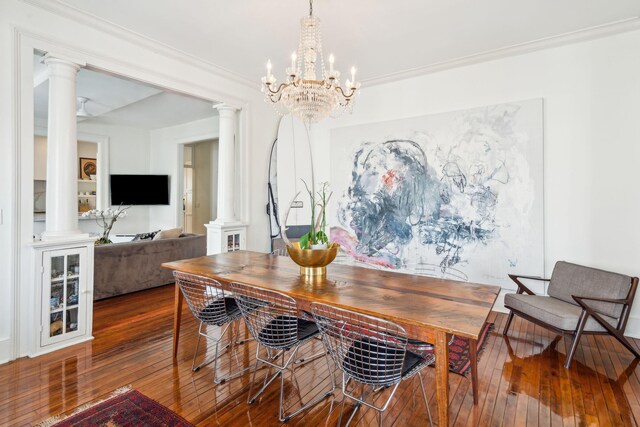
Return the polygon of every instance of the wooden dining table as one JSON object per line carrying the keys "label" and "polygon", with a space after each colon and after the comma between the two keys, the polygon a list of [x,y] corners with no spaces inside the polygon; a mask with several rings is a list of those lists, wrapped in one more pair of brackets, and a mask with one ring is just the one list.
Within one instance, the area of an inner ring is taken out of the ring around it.
{"label": "wooden dining table", "polygon": [[[248,251],[237,251],[165,263],[161,265],[174,270],[203,276],[218,280],[225,288],[233,281],[277,291],[295,298],[300,310],[308,310],[312,302],[324,303],[395,322],[405,329],[408,337],[433,344],[435,356],[436,399],[438,404],[438,425],[449,426],[448,406],[449,396],[448,386],[449,362],[448,342],[451,334],[469,339],[469,345],[472,376],[477,377],[477,341],[499,292],[501,287],[428,277],[333,263],[328,266],[326,277],[307,278],[300,275],[299,267],[288,257]],[[182,306],[182,294],[176,285],[174,320],[174,358],[177,353]],[[473,381],[474,404],[478,399],[477,381]]]}

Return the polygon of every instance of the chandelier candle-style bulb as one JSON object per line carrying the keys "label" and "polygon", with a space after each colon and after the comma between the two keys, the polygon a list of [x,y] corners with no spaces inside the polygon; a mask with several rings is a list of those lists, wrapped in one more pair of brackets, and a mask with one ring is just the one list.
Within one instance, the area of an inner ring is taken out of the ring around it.
{"label": "chandelier candle-style bulb", "polygon": [[300,22],[301,28],[298,50],[291,55],[291,67],[286,69],[287,77],[283,83],[276,85],[276,80],[271,72],[272,68],[270,60],[267,64],[267,76],[262,78],[262,90],[265,94],[265,99],[275,105],[282,114],[289,113],[298,117],[307,124],[319,122],[330,115],[336,117],[345,111],[351,111],[360,86],[355,80],[355,66],[351,70],[351,80],[347,80],[346,85],[342,86],[339,79],[341,73],[334,68],[335,59],[332,53],[329,57],[329,73],[324,67],[322,48],[322,38],[320,28],[320,20],[313,15],[312,0],[310,0],[309,15],[302,18]]}

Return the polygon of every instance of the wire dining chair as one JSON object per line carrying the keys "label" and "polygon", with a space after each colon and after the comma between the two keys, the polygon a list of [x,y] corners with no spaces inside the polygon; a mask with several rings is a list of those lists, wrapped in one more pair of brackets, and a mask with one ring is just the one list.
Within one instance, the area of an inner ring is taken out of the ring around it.
{"label": "wire dining chair", "polygon": [[[194,317],[200,321],[197,343],[192,362],[192,371],[195,372],[208,363],[214,362],[214,383],[219,384],[241,375],[251,367],[245,368],[226,377],[222,378],[217,378],[217,367],[221,342],[227,331],[234,322],[236,323],[236,334],[231,333],[231,341],[223,347],[223,351],[230,348],[236,344],[244,344],[248,339],[237,341],[237,336],[240,331],[240,322],[242,314],[234,298],[226,295],[224,290],[218,281],[205,277],[182,272],[174,271],[174,276],[176,284],[180,289]],[[205,360],[200,364],[196,366],[196,360],[200,343],[202,336],[215,342],[215,354],[213,360]],[[219,337],[210,336],[206,332],[206,326],[216,326],[221,329]]]}
{"label": "wire dining chair", "polygon": [[[311,303],[312,315],[318,326],[327,351],[343,374],[342,386],[343,396],[338,424],[341,425],[346,396],[358,403],[346,424],[348,425],[362,404],[378,411],[380,427],[382,424],[382,414],[387,408],[401,382],[417,375],[419,379],[431,426],[432,421],[422,376],[419,370],[433,363],[434,359],[432,355],[423,356],[407,351],[407,335],[404,329],[400,326],[388,321],[319,303]],[[391,393],[381,406],[365,401],[366,392],[370,389],[375,393],[391,387]],[[355,396],[346,389],[351,380],[364,386],[361,396]]]}
{"label": "wire dining chair", "polygon": [[[298,317],[297,304],[294,299],[281,293],[234,282],[231,287],[251,335],[255,338],[258,344],[256,351],[256,363],[249,392],[248,403],[252,404],[263,391],[280,375],[281,380],[280,387],[279,421],[285,422],[294,416],[314,405],[333,393],[335,387],[328,357],[324,351],[306,359],[294,360],[301,345],[320,334],[315,322]],[[284,371],[289,367],[295,379],[295,365],[302,365],[324,356],[329,372],[331,386],[330,390],[307,403],[297,410],[287,415],[283,407],[284,393]],[[260,362],[276,369],[276,373],[267,380],[258,392],[252,394],[257,370]],[[267,358],[261,356],[260,351],[263,346],[266,350]],[[291,351],[290,357],[285,358],[285,353]],[[281,362],[277,363],[279,357]]]}

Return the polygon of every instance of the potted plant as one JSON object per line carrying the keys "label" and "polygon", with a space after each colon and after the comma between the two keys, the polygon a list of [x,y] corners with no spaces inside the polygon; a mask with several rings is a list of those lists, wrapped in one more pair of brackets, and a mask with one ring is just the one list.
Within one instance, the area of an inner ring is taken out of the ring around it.
{"label": "potted plant", "polygon": [[127,214],[126,210],[132,206],[123,207],[122,204],[116,209],[111,208],[103,210],[94,209],[83,213],[82,216],[94,218],[96,222],[103,230],[102,236],[95,241],[96,245],[107,244],[114,243],[110,240],[109,235],[115,222],[120,218],[124,218]]}
{"label": "potted plant", "polygon": [[[329,241],[326,231],[326,208],[332,193],[327,194],[328,186],[327,182],[320,183],[321,189],[316,193],[320,200],[316,203],[316,195],[309,188],[304,180],[303,181],[310,198],[311,210],[311,219],[309,232],[300,237],[300,247],[304,249],[310,249],[314,250],[323,249],[327,249]],[[316,219],[316,206],[320,211]]]}
{"label": "potted plant", "polygon": [[[287,246],[287,250],[291,259],[300,266],[300,274],[308,278],[313,278],[326,276],[326,266],[332,262],[336,257],[339,246],[338,244],[329,242],[326,232],[327,221],[326,220],[326,209],[331,196],[328,192],[328,183],[321,183],[321,190],[316,193],[309,189],[305,181],[305,186],[310,197],[311,205],[311,223],[309,232],[302,236],[299,242],[291,243],[286,235],[286,221],[288,217],[292,203],[296,200],[299,193],[296,195],[290,205],[284,218],[284,226],[282,230],[282,236]],[[316,208],[320,210],[316,219]],[[319,198],[316,203],[316,196]]]}

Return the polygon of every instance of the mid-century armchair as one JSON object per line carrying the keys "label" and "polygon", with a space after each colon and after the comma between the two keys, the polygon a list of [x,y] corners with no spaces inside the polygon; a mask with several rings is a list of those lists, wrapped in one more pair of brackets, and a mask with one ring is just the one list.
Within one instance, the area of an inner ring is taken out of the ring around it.
{"label": "mid-century armchair", "polygon": [[[624,333],[638,284],[638,278],[569,263],[560,261],[555,264],[551,279],[528,276],[508,275],[518,285],[516,294],[506,294],[504,304],[510,311],[503,333],[506,335],[515,314],[523,318],[561,334],[573,336],[573,341],[565,363],[565,368],[569,368],[581,336],[585,334],[611,334],[638,359],[640,355],[624,336]],[[547,296],[535,295],[521,280],[523,279],[545,281],[549,282]]]}

